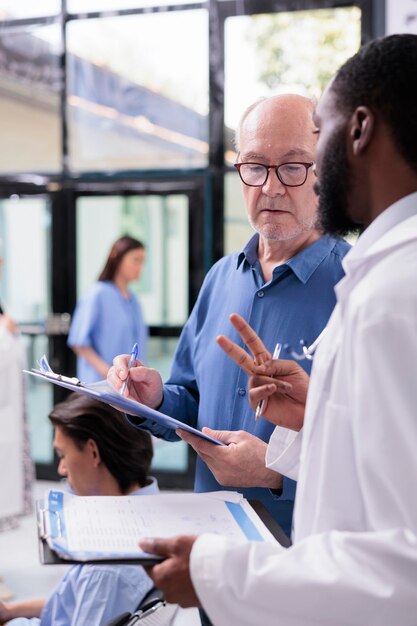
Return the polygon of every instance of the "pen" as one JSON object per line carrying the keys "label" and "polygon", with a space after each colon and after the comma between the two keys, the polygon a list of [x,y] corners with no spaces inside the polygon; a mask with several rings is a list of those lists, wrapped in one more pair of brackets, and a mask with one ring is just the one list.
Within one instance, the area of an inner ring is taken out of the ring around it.
{"label": "pen", "polygon": [[129,373],[130,370],[137,358],[138,354],[138,343],[135,343],[132,349],[128,365],[128,373],[126,378],[122,385],[120,393],[124,395],[126,390],[128,381]]}
{"label": "pen", "polygon": [[[273,361],[279,358],[280,352],[282,347],[282,343],[277,343],[274,350],[272,357]],[[263,405],[263,400],[260,400],[256,409],[255,416],[255,420],[258,420],[261,415],[261,413]]]}

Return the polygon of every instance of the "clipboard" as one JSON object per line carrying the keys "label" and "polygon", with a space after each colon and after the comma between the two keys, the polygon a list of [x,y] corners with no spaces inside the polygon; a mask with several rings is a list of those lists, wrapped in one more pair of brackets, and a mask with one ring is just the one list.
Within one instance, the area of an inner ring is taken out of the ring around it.
{"label": "clipboard", "polygon": [[[179,534],[200,534],[206,532],[218,532],[242,540],[273,543],[277,541],[286,548],[289,544],[289,540],[279,526],[260,502],[249,502],[236,492],[215,492],[206,494],[182,493],[161,494],[149,496],[135,495],[129,500],[129,496],[101,497],[82,497],[64,493],[57,490],[50,490],[45,500],[36,501],[36,508],[38,531],[38,543],[40,562],[47,565],[53,564],[90,563],[155,565],[165,558],[138,551],[137,542],[144,531],[151,536],[163,536],[168,537]],[[134,530],[121,529],[119,535],[113,538],[102,547],[96,548],[96,533],[107,532],[114,524],[114,518],[110,523],[103,513],[104,509],[101,504],[109,505],[117,509],[122,501],[127,506],[121,515],[130,515],[130,522],[137,515],[146,519],[136,535],[136,524],[132,523]],[[92,510],[100,512],[104,524],[95,526],[88,516],[88,531],[95,538],[84,541],[84,529],[81,528],[81,544],[70,540],[71,532],[80,527],[80,511],[87,501]],[[152,520],[154,513],[148,514],[153,500],[165,507],[166,515],[158,518],[159,530],[154,531]],[[119,536],[129,534],[128,541],[120,545]],[[73,516],[64,514],[74,505]],[[195,514],[197,519],[191,522],[192,526],[186,521]],[[161,527],[160,519],[163,519],[164,532],[160,533]],[[176,507],[170,519],[171,512],[177,500]],[[132,502],[138,505],[134,510]],[[214,520],[206,521],[212,516]],[[58,518],[62,513],[62,521]],[[227,517],[226,523],[222,520]],[[45,523],[49,518],[49,524]]]}
{"label": "clipboard", "polygon": [[[36,503],[36,513],[38,537],[38,548],[39,560],[42,565],[62,565],[81,564],[79,560],[70,559],[60,557],[48,544],[44,526],[44,518],[45,510],[43,507],[43,501],[39,500]],[[145,558],[139,557],[136,559],[105,559],[84,561],[81,563],[90,564],[135,564],[145,566],[151,566],[161,562],[165,559],[154,555],[150,555]]]}
{"label": "clipboard", "polygon": [[105,380],[90,384],[84,384],[76,378],[69,377],[53,372],[49,365],[45,356],[40,359],[39,364],[42,369],[22,370],[26,373],[37,378],[65,388],[74,392],[94,398],[98,401],[112,406],[125,413],[144,419],[149,420],[159,425],[173,430],[182,429],[218,445],[225,445],[224,443],[203,433],[203,432],[176,419],[122,395],[117,391]]}

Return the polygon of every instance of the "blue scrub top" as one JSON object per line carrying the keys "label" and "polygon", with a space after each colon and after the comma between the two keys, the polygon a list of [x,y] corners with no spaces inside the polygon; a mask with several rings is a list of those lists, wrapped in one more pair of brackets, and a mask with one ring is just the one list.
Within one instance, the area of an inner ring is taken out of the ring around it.
{"label": "blue scrub top", "polygon": [[[139,344],[139,359],[146,363],[148,330],[143,318],[141,307],[135,295],[129,289],[129,298],[124,297],[113,281],[98,281],[86,295],[78,303],[73,316],[68,341],[69,347],[80,346],[93,348],[108,364],[112,366],[113,358],[120,354],[129,354],[135,342]],[[77,375],[80,380],[87,383],[98,381],[102,378],[97,371],[81,357],[77,357]]]}
{"label": "blue scrub top", "polygon": [[[283,264],[274,269],[272,279],[265,284],[257,254],[259,236],[255,235],[241,252],[224,257],[211,268],[205,279],[195,306],[182,332],[174,358],[169,379],[164,386],[164,400],[159,410],[199,429],[205,426],[219,430],[245,430],[267,442],[275,427],[265,419],[255,420],[247,395],[248,376],[216,345],[216,336],[222,333],[241,346],[242,341],[228,319],[230,314],[236,312],[245,318],[272,352],[276,343],[289,344],[298,351],[300,339],[312,343],[324,328],[335,305],[334,285],[343,277],[342,259],[351,247],[345,241],[325,235]],[[295,482],[285,478],[283,492],[279,497],[267,489],[238,489],[246,498],[261,500],[286,532],[290,534],[295,491]],[[205,463],[198,456],[194,488],[200,492],[222,489]],[[140,426],[167,440],[177,440],[175,432],[145,420]],[[308,373],[312,362],[302,360],[301,364]],[[283,350],[280,358],[292,358]]]}

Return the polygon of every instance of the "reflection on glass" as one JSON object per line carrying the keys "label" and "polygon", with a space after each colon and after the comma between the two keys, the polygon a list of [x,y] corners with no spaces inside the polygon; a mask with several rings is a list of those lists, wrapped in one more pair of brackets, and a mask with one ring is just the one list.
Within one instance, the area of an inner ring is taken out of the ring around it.
{"label": "reflection on glass", "polygon": [[61,0],[43,0],[40,2],[35,2],[32,0],[1,0],[0,11],[0,20],[40,17],[59,14],[61,7]]}
{"label": "reflection on glass", "polygon": [[[138,294],[144,311],[145,319],[148,325],[182,325],[188,316],[188,198],[182,195],[150,196],[126,196],[84,197],[77,200],[77,298],[86,292],[97,278],[107,256],[112,243],[120,236],[128,234],[140,240],[145,244],[147,253],[145,266],[139,284],[131,283],[132,290]],[[100,224],[100,239],[97,238],[97,224]]]}
{"label": "reflection on glass", "polygon": [[186,168],[204,167],[207,163],[208,143],[208,77],[207,10],[190,10],[72,21],[68,26],[68,91],[70,147],[70,167],[76,171],[137,169]]}
{"label": "reflection on glass", "polygon": [[318,98],[324,87],[341,64],[357,50],[360,44],[361,12],[357,6],[344,8],[301,11],[233,17],[226,20],[225,29],[225,124],[226,128],[225,145],[225,159],[231,165],[235,160],[236,154],[230,138],[244,110],[257,99],[280,93],[291,92]]}
{"label": "reflection on glass", "polygon": [[[25,347],[27,368],[35,366],[36,359],[44,353],[48,355],[48,344],[46,336],[37,334],[42,332],[43,324],[50,310],[49,296],[50,292],[49,252],[50,248],[50,212],[47,200],[43,198],[16,198],[0,201],[0,237],[2,241],[1,255],[4,259],[0,284],[1,289],[0,300],[6,312],[17,322],[33,329],[30,335],[22,334],[21,339]],[[25,374],[24,380],[30,440],[30,450],[34,462],[49,463],[53,459],[51,428],[47,419],[47,415],[52,407],[52,385],[39,383]]]}
{"label": "reflection on glass", "polygon": [[[52,426],[47,417],[53,406],[53,386],[49,383],[38,380],[31,376],[25,374],[24,378],[26,398],[26,408],[28,417],[29,433],[31,457],[35,463],[48,464],[53,463],[53,452],[52,439],[53,441]],[[22,340],[25,344],[27,365],[27,368],[36,367],[36,361],[41,355],[46,354],[48,359],[50,358],[48,351],[48,338],[44,335],[22,335]]]}
{"label": "reflection on glass", "polygon": [[[71,12],[83,12],[113,10],[120,10],[132,8],[137,8],[158,6],[171,5],[175,3],[170,0],[68,0],[68,10]],[[196,0],[179,0],[178,4],[187,4],[194,3]]]}
{"label": "reflection on glass", "polygon": [[227,254],[241,250],[246,243],[255,232],[248,222],[247,213],[242,192],[242,184],[236,171],[225,175],[225,207],[224,238],[225,254]]}
{"label": "reflection on glass", "polygon": [[[152,464],[152,469],[157,471],[170,472],[182,472],[186,471],[188,463],[188,448],[186,443],[182,441],[176,442],[169,442],[153,437],[154,452],[154,456]],[[168,378],[170,368],[173,356],[178,340],[177,338],[171,338],[151,337],[149,344],[149,359],[153,367],[159,371],[163,380]]]}
{"label": "reflection on glass", "polygon": [[17,322],[43,322],[50,311],[49,295],[50,291],[49,257],[50,245],[50,212],[47,200],[43,198],[21,198],[17,197],[0,201],[0,237],[2,241],[2,249],[1,256],[5,258],[0,285],[0,296],[5,305],[6,312]]}
{"label": "reflection on glass", "polygon": [[0,34],[0,135],[2,139],[2,148],[0,152],[0,173],[29,172],[57,172],[61,166],[61,136],[59,106],[60,101],[61,71],[59,66],[60,28],[58,24],[45,27],[36,27],[25,32],[2,30]]}
{"label": "reflection on glass", "polygon": [[[154,456],[152,463],[152,469],[155,471],[184,473],[187,469],[188,463],[188,452],[187,445],[184,441],[170,442],[153,437]],[[161,486],[163,485],[160,480]]]}

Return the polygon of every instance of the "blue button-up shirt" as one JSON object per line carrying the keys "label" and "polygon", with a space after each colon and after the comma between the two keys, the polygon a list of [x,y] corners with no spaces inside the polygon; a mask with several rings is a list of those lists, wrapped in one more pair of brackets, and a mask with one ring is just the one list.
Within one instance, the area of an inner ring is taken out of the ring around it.
{"label": "blue button-up shirt", "polygon": [[[326,324],[335,304],[334,286],[343,275],[341,260],[351,247],[345,241],[325,235],[286,262],[274,269],[272,279],[265,284],[257,254],[259,237],[255,235],[241,252],[224,257],[213,266],[206,276],[195,306],[182,332],[174,358],[169,379],[164,386],[164,400],[159,410],[199,429],[205,426],[219,430],[245,430],[267,442],[275,426],[264,419],[254,421],[254,413],[249,405],[247,391],[247,376],[216,344],[216,336],[223,333],[241,346],[242,341],[228,319],[229,314],[236,312],[244,317],[272,352],[276,343],[288,344],[298,351],[302,339],[309,345],[315,340]],[[261,500],[289,535],[295,494],[295,483],[285,478],[282,495],[276,498],[268,489],[238,489],[246,498]],[[198,457],[195,481],[195,491],[209,491],[222,489],[207,466]],[[146,421],[140,425],[157,436],[170,440],[176,439],[175,432]],[[303,360],[301,365],[309,372],[311,363]],[[290,358],[283,350],[281,358]]]}

